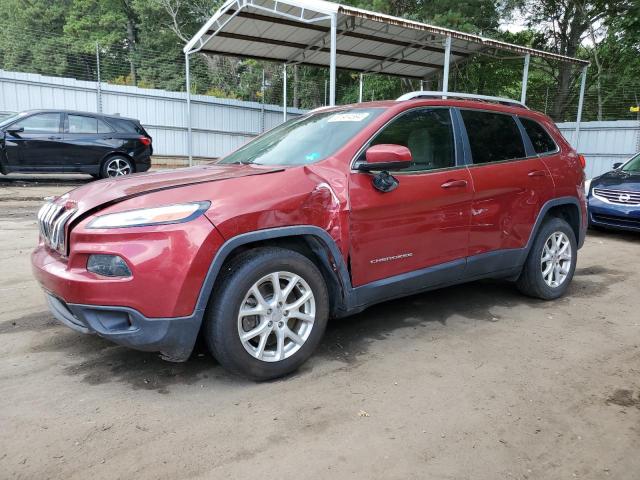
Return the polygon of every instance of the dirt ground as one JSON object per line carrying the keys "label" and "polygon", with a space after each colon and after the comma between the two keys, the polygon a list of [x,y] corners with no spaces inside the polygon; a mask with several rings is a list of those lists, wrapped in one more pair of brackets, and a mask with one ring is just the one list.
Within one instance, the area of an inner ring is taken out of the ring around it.
{"label": "dirt ground", "polygon": [[29,254],[37,239],[35,216],[42,197],[67,191],[83,177],[34,183],[27,177],[0,177],[0,430],[0,478],[129,479],[359,478],[364,479],[640,479],[640,234],[590,232],[568,295],[559,301],[546,303],[522,297],[508,282],[480,282],[437,291],[383,304],[350,318],[332,321],[319,351],[295,376],[259,385],[228,375],[200,348],[186,364],[168,364],[152,354],[123,349],[95,336],[80,335],[58,324],[47,311],[42,293],[30,273]]}

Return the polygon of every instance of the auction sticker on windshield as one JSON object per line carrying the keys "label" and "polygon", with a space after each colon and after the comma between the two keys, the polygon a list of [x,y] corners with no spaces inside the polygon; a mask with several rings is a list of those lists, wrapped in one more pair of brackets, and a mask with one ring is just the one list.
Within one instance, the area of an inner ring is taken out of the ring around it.
{"label": "auction sticker on windshield", "polygon": [[335,122],[359,122],[367,118],[370,114],[370,112],[358,112],[356,113],[341,113],[335,114],[328,118],[327,123]]}

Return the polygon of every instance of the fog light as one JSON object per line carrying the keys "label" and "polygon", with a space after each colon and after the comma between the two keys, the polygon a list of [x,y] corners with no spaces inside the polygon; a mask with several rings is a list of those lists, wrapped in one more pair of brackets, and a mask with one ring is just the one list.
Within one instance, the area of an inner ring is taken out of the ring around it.
{"label": "fog light", "polygon": [[132,274],[126,262],[120,257],[116,255],[98,254],[90,255],[87,264],[87,270],[98,275],[110,277],[130,277]]}

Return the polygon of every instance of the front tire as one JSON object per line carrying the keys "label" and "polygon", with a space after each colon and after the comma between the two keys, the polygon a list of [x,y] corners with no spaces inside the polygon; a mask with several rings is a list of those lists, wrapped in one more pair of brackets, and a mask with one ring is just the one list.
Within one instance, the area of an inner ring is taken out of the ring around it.
{"label": "front tire", "polygon": [[320,271],[307,257],[287,249],[267,247],[252,249],[239,255],[223,267],[220,278],[216,283],[205,321],[204,337],[210,351],[223,367],[236,374],[255,380],[263,381],[283,376],[294,371],[304,363],[318,346],[326,327],[329,311],[329,303],[326,285]]}
{"label": "front tire", "polygon": [[522,272],[517,282],[518,289],[523,293],[529,296],[546,300],[556,299],[564,295],[573,277],[577,261],[577,243],[574,231],[565,220],[553,217],[545,221],[539,230],[529,253]]}

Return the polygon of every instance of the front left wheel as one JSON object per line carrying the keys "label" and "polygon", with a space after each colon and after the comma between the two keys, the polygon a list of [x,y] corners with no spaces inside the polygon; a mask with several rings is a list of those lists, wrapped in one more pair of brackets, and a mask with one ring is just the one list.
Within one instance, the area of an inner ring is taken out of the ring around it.
{"label": "front left wheel", "polygon": [[329,303],[327,289],[322,275],[314,263],[302,254],[286,249],[269,247],[252,249],[239,255],[223,268],[220,278],[216,283],[205,321],[204,336],[211,353],[226,368],[234,373],[256,380],[267,380],[283,376],[294,371],[304,363],[318,346],[326,327],[329,311]]}

